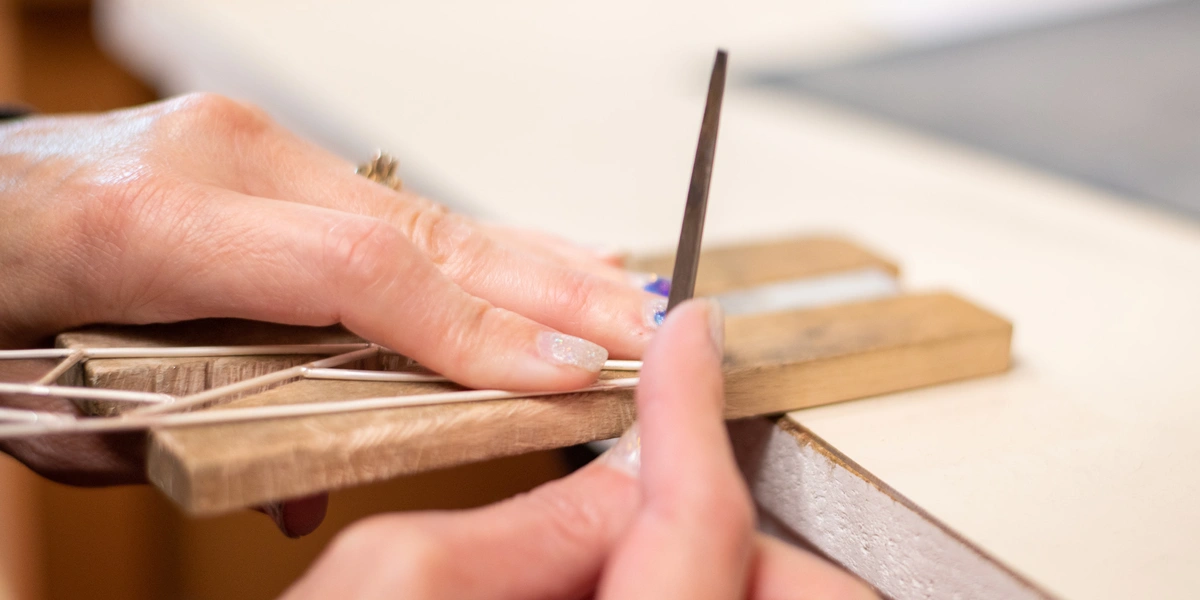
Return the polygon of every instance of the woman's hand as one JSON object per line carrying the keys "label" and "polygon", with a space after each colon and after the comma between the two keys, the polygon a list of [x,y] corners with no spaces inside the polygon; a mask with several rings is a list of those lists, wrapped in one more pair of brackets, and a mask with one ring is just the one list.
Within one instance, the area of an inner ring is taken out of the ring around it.
{"label": "woman's hand", "polygon": [[628,284],[623,273],[597,256],[556,241],[484,228],[414,194],[394,191],[355,175],[352,166],[291,134],[255,109],[217,95],[193,95],[134,109],[94,116],[26,119],[0,128],[0,346],[22,345],[64,329],[90,323],[149,323],[209,317],[235,317],[301,325],[345,324],[352,331],[413,358],[468,387],[565,391],[591,383],[607,355],[625,358],[639,357],[654,327],[653,314],[663,300]]}
{"label": "woman's hand", "polygon": [[675,309],[648,350],[637,395],[639,423],[604,457],[573,475],[505,502],[472,511],[384,515],[365,520],[344,531],[310,570],[285,596],[291,600],[339,597],[366,599],[395,597],[464,599],[685,598],[689,599],[778,598],[864,599],[876,597],[867,586],[810,554],[755,533],[753,505],[733,459],[722,416],[723,398],[720,366],[722,329],[718,307],[706,301],[691,301]]}
{"label": "woman's hand", "polygon": [[[354,174],[354,167],[293,135],[252,107],[215,95],[192,95],[133,109],[89,116],[31,118],[0,125],[0,348],[30,345],[63,330],[91,323],[151,323],[210,317],[234,317],[312,326],[341,323],[359,335],[411,357],[469,387],[566,391],[592,382],[606,357],[638,358],[649,338],[663,299],[633,287],[611,260],[549,236],[481,226],[411,193],[396,192]],[[67,483],[95,485],[144,481],[144,444],[137,434],[38,438],[0,444],[1,448],[42,474]],[[266,510],[289,533],[306,533],[324,515],[324,497]],[[36,397],[0,398],[0,405],[55,411],[73,411],[69,402]]]}

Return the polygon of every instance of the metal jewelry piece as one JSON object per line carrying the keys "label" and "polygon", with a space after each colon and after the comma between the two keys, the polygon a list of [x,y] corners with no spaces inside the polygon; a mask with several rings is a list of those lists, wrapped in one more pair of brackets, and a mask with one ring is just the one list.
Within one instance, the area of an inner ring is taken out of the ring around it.
{"label": "metal jewelry piece", "polygon": [[396,191],[400,191],[403,187],[403,183],[397,173],[399,165],[399,161],[390,155],[379,150],[373,159],[359,165],[356,169],[356,173]]}

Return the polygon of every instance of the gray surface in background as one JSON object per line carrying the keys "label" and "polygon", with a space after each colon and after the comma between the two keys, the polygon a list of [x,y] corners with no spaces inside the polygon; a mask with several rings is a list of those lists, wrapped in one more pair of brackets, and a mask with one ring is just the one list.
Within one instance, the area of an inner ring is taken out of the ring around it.
{"label": "gray surface in background", "polygon": [[754,83],[830,99],[1108,188],[1128,196],[1200,218],[1200,1],[1185,1],[1152,5],[1139,9],[932,48],[918,49],[825,69],[781,71],[758,74]]}

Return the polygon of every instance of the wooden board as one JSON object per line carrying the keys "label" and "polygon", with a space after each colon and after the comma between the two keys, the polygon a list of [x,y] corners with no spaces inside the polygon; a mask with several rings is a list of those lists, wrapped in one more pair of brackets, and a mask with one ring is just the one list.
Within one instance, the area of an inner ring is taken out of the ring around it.
{"label": "wooden board", "polygon": [[[613,437],[629,426],[635,417],[630,390],[453,405],[409,408],[262,422],[166,429],[153,432],[147,465],[150,480],[191,513],[217,513],[249,505],[495,457]],[[727,324],[727,417],[732,418],[774,413],[1007,370],[1011,328],[1007,322],[949,294],[910,296],[787,314],[731,318]],[[228,406],[248,406],[423,393],[452,388],[447,384],[387,384],[304,380],[237,400]]]}
{"label": "wooden board", "polygon": [[[453,405],[407,408],[272,421],[156,430],[151,435],[147,469],[151,480],[190,513],[205,514],[479,460],[612,437],[623,431],[635,418],[630,390]],[[947,293],[895,297],[809,310],[729,317],[726,335],[727,415],[730,419],[779,412],[999,372],[1008,368],[1011,327],[1007,321]],[[880,268],[894,273],[896,267],[844,241],[811,239],[708,252],[700,276],[710,294],[748,285],[863,268]],[[186,394],[259,372],[258,357],[214,359],[92,360],[84,366],[84,379],[92,385]],[[451,384],[374,383],[302,380],[234,400],[226,406],[238,407],[412,394],[455,389]],[[135,337],[126,329],[63,334],[59,342],[66,346],[232,343],[227,337],[241,326],[240,322],[218,321],[173,327],[139,328]],[[291,327],[289,343],[330,339],[346,341],[339,329],[305,330]],[[256,324],[253,334],[239,337],[238,344],[272,340],[272,326]],[[634,261],[636,265],[655,265],[655,261]]]}

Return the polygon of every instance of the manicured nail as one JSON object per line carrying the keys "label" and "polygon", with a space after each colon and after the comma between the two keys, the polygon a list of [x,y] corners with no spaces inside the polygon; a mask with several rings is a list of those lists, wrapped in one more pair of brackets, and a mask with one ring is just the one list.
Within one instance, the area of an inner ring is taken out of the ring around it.
{"label": "manicured nail", "polygon": [[629,277],[631,282],[634,286],[646,291],[660,296],[667,297],[670,295],[671,287],[671,280],[652,273],[631,273]]}
{"label": "manicured nail", "polygon": [[704,300],[707,304],[709,333],[715,348],[719,355],[723,356],[725,323],[723,310],[719,303],[715,300]]}
{"label": "manicured nail", "polygon": [[643,310],[643,317],[644,325],[649,328],[655,329],[661,326],[665,318],[667,305],[667,299],[663,298],[654,298],[646,301]]}
{"label": "manicured nail", "polygon": [[556,332],[541,332],[538,337],[538,349],[543,357],[555,363],[574,366],[593,372],[599,372],[607,359],[608,354],[605,348],[581,338]]}
{"label": "manicured nail", "polygon": [[614,446],[604,453],[599,459],[603,464],[636,478],[640,470],[640,459],[641,443],[638,423],[635,422],[619,439]]}

